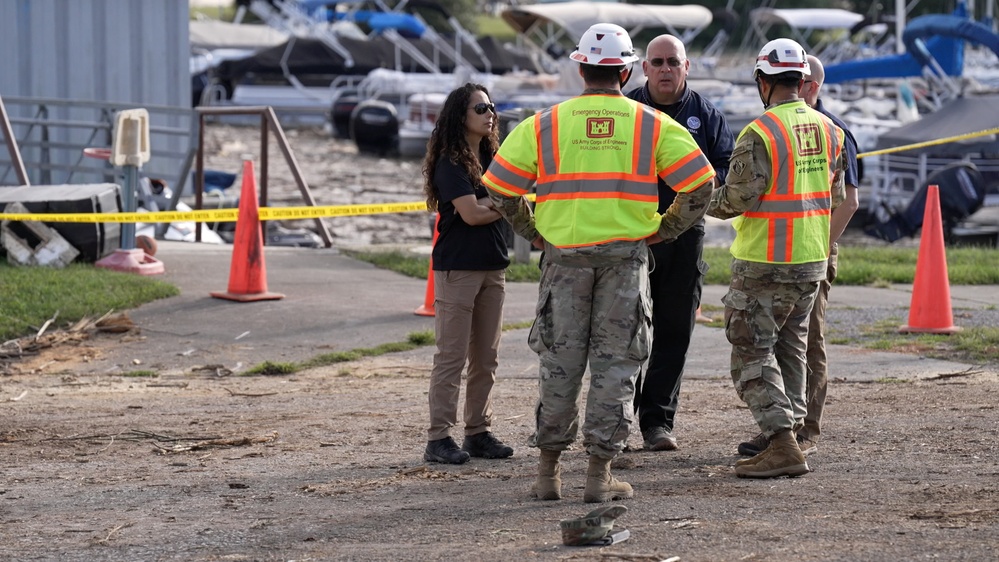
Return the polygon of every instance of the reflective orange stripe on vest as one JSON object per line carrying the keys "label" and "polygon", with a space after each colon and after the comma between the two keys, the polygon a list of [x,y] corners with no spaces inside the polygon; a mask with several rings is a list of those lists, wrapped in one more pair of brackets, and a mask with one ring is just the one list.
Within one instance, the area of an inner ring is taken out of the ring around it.
{"label": "reflective orange stripe on vest", "polygon": [[831,176],[826,182],[824,190],[811,190],[807,187],[797,185],[797,180],[806,177],[809,172],[799,173],[795,156],[794,145],[805,146],[809,142],[821,142],[823,146],[816,146],[816,151],[826,146],[826,160],[830,174],[841,151],[840,138],[831,130],[828,119],[821,120],[821,138],[807,139],[804,134],[793,141],[785,124],[772,113],[768,112],[755,121],[769,146],[771,165],[771,181],[769,190],[761,197],[757,206],[743,214],[748,219],[762,219],[768,221],[767,261],[774,263],[787,263],[791,261],[795,242],[794,220],[818,216],[828,216],[831,211]]}
{"label": "reflective orange stripe on vest", "polygon": [[497,154],[493,159],[493,163],[485,173],[483,177],[487,184],[491,184],[494,189],[509,196],[519,196],[526,195],[530,187],[537,180],[536,175],[528,174],[505,160],[501,155]]}
{"label": "reflective orange stripe on vest", "polygon": [[650,149],[658,143],[659,129],[656,115],[652,109],[642,105],[636,119],[633,137],[631,170],[598,173],[560,170],[558,109],[557,105],[538,113],[535,123],[535,130],[538,141],[539,157],[539,167],[537,181],[537,202],[542,203],[550,200],[590,198],[611,198],[647,202],[659,202],[656,180],[655,151]]}

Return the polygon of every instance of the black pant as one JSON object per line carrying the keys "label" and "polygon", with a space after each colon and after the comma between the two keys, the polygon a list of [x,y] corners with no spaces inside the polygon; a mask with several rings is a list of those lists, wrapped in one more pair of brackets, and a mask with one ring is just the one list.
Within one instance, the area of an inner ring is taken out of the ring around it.
{"label": "black pant", "polygon": [[700,304],[703,277],[708,265],[701,260],[704,235],[703,222],[692,227],[672,243],[660,243],[651,246],[654,269],[649,273],[653,306],[653,345],[648,363],[636,387],[635,408],[642,433],[657,427],[664,427],[672,433],[679,400],[679,391],[687,353],[695,323],[695,313]]}

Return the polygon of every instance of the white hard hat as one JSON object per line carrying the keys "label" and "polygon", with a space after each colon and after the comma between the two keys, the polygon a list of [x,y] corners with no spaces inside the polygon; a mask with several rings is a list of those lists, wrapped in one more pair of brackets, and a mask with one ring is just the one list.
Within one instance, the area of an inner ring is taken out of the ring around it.
{"label": "white hard hat", "polygon": [[805,51],[800,44],[789,38],[780,38],[768,42],[761,50],[756,61],[754,75],[759,72],[769,75],[775,75],[787,72],[796,72],[804,75],[810,75],[810,68]]}
{"label": "white hard hat", "polygon": [[571,59],[582,64],[597,66],[623,66],[639,60],[627,31],[619,25],[607,23],[600,23],[592,26],[582,35],[576,48],[570,55]]}

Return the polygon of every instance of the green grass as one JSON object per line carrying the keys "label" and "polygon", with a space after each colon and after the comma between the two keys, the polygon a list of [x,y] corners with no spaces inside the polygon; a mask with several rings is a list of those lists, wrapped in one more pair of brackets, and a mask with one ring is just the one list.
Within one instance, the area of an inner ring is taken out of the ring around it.
{"label": "green grass", "polygon": [[[891,284],[909,284],[913,282],[918,255],[918,248],[886,247],[840,247],[836,285],[851,285],[885,287]],[[946,249],[949,283],[959,285],[986,285],[999,283],[999,267],[987,265],[999,263],[999,250],[985,247],[952,247]],[[704,249],[704,260],[711,266],[704,283],[728,285],[729,281],[731,256],[726,248],[713,247]]]}
{"label": "green grass", "polygon": [[[427,279],[429,267],[429,256],[394,250],[389,251],[345,251],[345,253],[356,259],[370,263],[377,267],[390,270],[411,277],[422,279]],[[540,271],[536,262],[538,255],[534,252],[530,264],[511,264],[506,273],[506,282],[525,282],[538,281],[540,277]]]}
{"label": "green grass", "polygon": [[267,361],[252,367],[241,374],[244,376],[263,375],[267,376],[276,375],[290,375],[305,369],[328,366],[358,360],[365,357],[372,357],[414,349],[435,343],[435,333],[430,330],[408,333],[406,340],[402,342],[391,342],[368,348],[361,348],[322,354],[301,362],[286,362],[278,363]]}
{"label": "green grass", "polygon": [[492,36],[501,41],[513,41],[516,37],[516,33],[502,18],[489,15],[479,15],[475,18],[478,36]]}
{"label": "green grass", "polygon": [[97,268],[91,264],[71,264],[63,269],[40,267],[14,267],[2,260],[0,264],[0,342],[34,334],[46,321],[57,315],[53,328],[70,325],[83,318],[100,316],[112,310],[130,309],[147,302],[179,294],[179,289],[168,283],[150,277]]}
{"label": "green grass", "polygon": [[159,376],[159,372],[148,370],[139,370],[127,372],[122,375],[124,377],[140,378],[147,377],[154,378]]}
{"label": "green grass", "polygon": [[[918,254],[918,248],[873,247],[841,247],[839,257],[839,269],[836,283],[844,285],[867,285],[879,283],[912,283],[914,277]],[[951,247],[946,249],[948,276],[951,284],[967,285],[999,284],[999,249],[982,247]]]}
{"label": "green grass", "polygon": [[[918,248],[866,247],[846,247],[840,249],[837,285],[860,285],[883,286],[894,283],[913,283],[918,252]],[[976,285],[999,284],[999,268],[993,264],[999,263],[999,250],[981,247],[954,247],[946,250],[950,283],[958,285]],[[349,253],[352,257],[412,277],[426,279],[429,265],[429,257],[394,250],[388,252],[370,251]],[[731,256],[727,248],[708,247],[704,249],[703,259],[709,264],[709,270],[705,278],[705,285],[727,285],[730,280]],[[531,264],[512,264],[507,271],[507,282],[537,282],[541,274],[537,266],[538,253],[533,251]]]}
{"label": "green grass", "polygon": [[874,326],[866,327],[858,340],[846,342],[850,345],[859,345],[868,349],[911,353],[939,359],[980,364],[994,362],[999,353],[999,328],[987,327],[970,327],[950,335],[940,334],[902,334],[897,331],[902,322],[885,321]]}

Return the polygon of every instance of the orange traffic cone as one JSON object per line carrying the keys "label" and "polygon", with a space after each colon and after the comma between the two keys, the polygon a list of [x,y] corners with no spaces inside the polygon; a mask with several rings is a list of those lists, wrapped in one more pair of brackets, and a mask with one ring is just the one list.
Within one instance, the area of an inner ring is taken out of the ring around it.
{"label": "orange traffic cone", "polygon": [[953,325],[953,319],[939,198],[939,189],[937,185],[929,185],[927,192],[920,244],[913,287],[908,324],[899,328],[900,333],[925,333],[952,334],[962,329]]}
{"label": "orange traffic cone", "polygon": [[434,300],[434,276],[432,250],[436,244],[438,236],[438,229],[440,217],[439,212],[435,220],[433,232],[433,236],[430,261],[429,260],[428,281],[426,287],[424,304],[417,308],[413,314],[424,316],[435,316]]}
{"label": "orange traffic cone", "polygon": [[262,231],[259,218],[259,213],[253,164],[251,160],[245,160],[242,175],[242,185],[239,206],[239,213],[236,227],[228,288],[227,292],[210,292],[212,297],[242,302],[283,299],[283,294],[268,292],[267,288]]}

